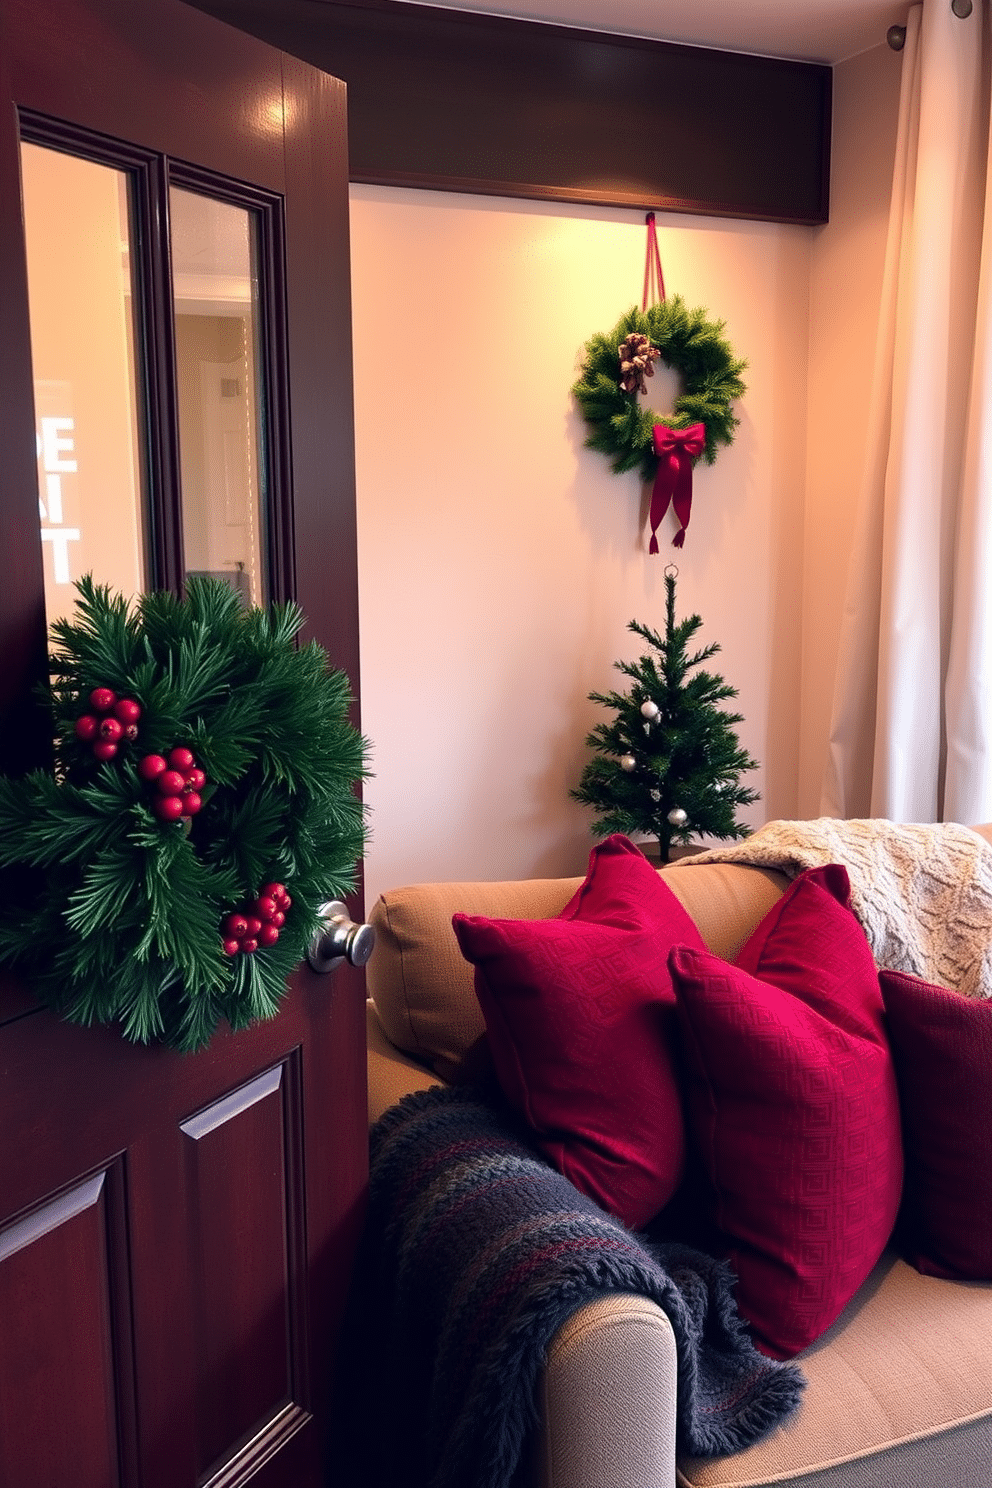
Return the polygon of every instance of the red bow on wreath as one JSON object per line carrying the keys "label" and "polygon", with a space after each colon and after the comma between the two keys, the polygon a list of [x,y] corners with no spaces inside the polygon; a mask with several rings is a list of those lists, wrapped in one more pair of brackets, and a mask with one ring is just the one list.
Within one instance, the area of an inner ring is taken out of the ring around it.
{"label": "red bow on wreath", "polygon": [[683,430],[674,430],[662,424],[653,425],[653,443],[659,462],[652,493],[650,512],[651,539],[648,552],[655,553],[659,551],[656,530],[667,510],[670,502],[681,527],[673,539],[673,546],[682,547],[691,512],[693,461],[704,451],[705,429],[703,423],[696,423]]}

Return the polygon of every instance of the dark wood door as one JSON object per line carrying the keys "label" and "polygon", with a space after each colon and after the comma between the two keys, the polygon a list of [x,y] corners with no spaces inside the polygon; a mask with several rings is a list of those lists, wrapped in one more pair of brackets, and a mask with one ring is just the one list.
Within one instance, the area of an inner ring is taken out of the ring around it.
{"label": "dark wood door", "polygon": [[[126,1044],[113,1029],[72,1027],[35,1004],[30,989],[7,978],[0,987],[0,1482],[3,1488],[228,1488],[250,1481],[262,1488],[313,1488],[320,1481],[336,1331],[363,1201],[366,1167],[363,997],[360,974],[346,967],[323,979],[302,966],[277,1018],[239,1035],[218,1031],[207,1050],[193,1056]],[[22,137],[121,162],[134,179],[144,213],[138,238],[150,339],[143,389],[153,580],[173,587],[182,581],[178,444],[160,233],[170,178],[257,205],[266,224],[270,467],[266,486],[271,537],[270,593],[302,602],[310,630],[358,688],[345,102],[342,84],[174,0],[0,0],[0,441],[0,759],[8,771],[40,763],[48,741],[31,689],[45,673],[45,601],[33,430],[35,417],[19,166]]]}

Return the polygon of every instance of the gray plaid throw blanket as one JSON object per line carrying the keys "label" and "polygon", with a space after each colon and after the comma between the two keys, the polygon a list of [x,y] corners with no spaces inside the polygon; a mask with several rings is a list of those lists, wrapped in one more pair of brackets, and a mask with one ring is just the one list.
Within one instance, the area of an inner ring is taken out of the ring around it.
{"label": "gray plaid throw blanket", "polygon": [[535,1423],[535,1386],[550,1341],[558,1326],[581,1304],[608,1293],[631,1292],[656,1300],[672,1321],[678,1349],[678,1444],[680,1452],[702,1457],[736,1451],[764,1434],[796,1407],[805,1381],[797,1366],[772,1361],[754,1349],[732,1302],[733,1275],[725,1263],[680,1245],[650,1245],[597,1207],[523,1142],[510,1117],[465,1088],[444,1088],[408,1096],[373,1128],[368,1215],[345,1332],[340,1421],[330,1456],[333,1482],[362,1483],[371,1488],[506,1488],[518,1481],[527,1435]]}

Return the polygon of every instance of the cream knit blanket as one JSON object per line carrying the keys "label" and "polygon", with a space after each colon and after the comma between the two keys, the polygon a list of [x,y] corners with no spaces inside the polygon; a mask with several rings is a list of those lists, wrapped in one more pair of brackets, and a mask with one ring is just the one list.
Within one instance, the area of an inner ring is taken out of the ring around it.
{"label": "cream knit blanket", "polygon": [[794,878],[806,869],[838,861],[848,869],[853,910],[863,927],[878,967],[908,972],[971,997],[992,997],[992,849],[978,833],[958,824],[898,824],[882,819],[844,820],[826,817],[808,821],[772,821],[741,842],[678,860],[678,868],[726,862],[777,869]]}

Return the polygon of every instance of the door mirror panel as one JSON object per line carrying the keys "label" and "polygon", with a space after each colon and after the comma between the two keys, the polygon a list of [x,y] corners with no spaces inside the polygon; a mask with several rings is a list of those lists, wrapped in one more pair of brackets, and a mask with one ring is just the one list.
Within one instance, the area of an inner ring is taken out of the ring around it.
{"label": "door mirror panel", "polygon": [[141,473],[139,421],[140,391],[136,367],[136,335],[131,260],[132,229],[128,172],[34,143],[22,142],[21,160],[36,419],[39,499],[47,622],[70,615],[75,603],[74,581],[86,572],[128,596],[143,590],[147,583],[145,498]]}
{"label": "door mirror panel", "polygon": [[259,348],[258,213],[245,207],[172,186],[169,195],[182,503],[182,538],[186,572],[222,577],[250,604],[264,604],[268,596],[265,507],[262,494],[266,463],[261,445],[263,394]]}

